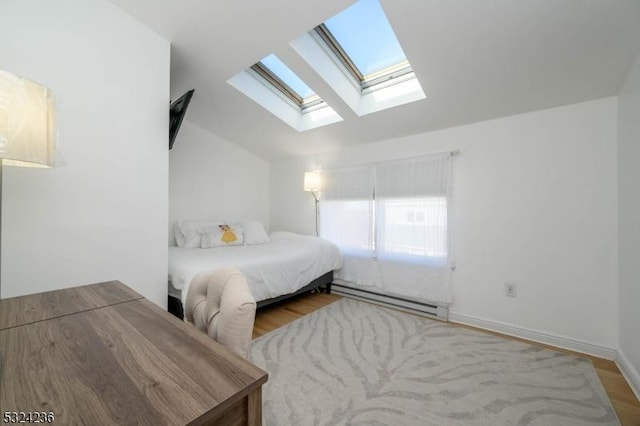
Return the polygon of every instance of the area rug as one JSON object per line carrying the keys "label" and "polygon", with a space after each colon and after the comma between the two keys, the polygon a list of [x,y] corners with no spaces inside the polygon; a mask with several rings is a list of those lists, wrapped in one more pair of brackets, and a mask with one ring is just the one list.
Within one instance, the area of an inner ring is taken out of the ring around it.
{"label": "area rug", "polygon": [[617,417],[590,361],[586,359],[400,312],[346,298],[344,298],[257,339],[252,344],[250,360],[268,372],[269,378],[263,389],[263,424],[270,426],[303,425],[485,425],[489,426],[514,425],[619,425]]}

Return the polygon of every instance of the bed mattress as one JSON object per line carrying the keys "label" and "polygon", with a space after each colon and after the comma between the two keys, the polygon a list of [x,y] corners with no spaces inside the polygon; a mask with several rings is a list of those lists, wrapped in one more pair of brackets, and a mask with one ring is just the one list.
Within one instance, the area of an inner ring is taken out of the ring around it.
{"label": "bed mattress", "polygon": [[245,274],[252,294],[256,302],[292,293],[308,284],[315,279],[330,271],[342,268],[342,258],[338,247],[332,243],[321,238],[286,232],[275,232],[270,235],[270,242],[257,245],[218,247],[206,249],[169,247],[169,279],[170,285],[181,292],[181,298],[184,303],[190,282],[197,274],[213,270],[220,267],[236,267]]}

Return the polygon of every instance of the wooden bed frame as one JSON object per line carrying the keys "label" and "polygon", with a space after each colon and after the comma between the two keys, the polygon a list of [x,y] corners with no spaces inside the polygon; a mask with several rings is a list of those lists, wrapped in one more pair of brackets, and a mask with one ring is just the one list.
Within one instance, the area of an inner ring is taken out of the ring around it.
{"label": "wooden bed frame", "polygon": [[[300,289],[292,293],[257,302],[257,308],[261,308],[296,296],[313,290],[317,290],[321,288],[327,293],[331,293],[331,286],[333,279],[333,271],[330,271],[319,277]],[[180,319],[184,319],[184,309],[181,300],[177,297],[168,294],[168,311]]]}

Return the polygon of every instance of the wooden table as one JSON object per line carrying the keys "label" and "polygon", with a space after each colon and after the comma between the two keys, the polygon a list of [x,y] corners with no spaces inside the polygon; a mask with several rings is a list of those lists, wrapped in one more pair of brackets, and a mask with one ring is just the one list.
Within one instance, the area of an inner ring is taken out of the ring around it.
{"label": "wooden table", "polygon": [[114,281],[32,295],[0,300],[0,416],[5,412],[54,412],[55,424],[120,425],[180,425],[184,424],[261,425],[261,387],[267,380],[267,374],[187,324],[164,311],[121,283]]}

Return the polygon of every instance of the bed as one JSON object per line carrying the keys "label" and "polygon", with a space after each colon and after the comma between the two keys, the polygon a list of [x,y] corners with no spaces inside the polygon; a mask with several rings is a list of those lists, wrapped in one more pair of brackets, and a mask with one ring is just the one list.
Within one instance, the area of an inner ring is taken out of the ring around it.
{"label": "bed", "polygon": [[259,308],[292,296],[324,285],[329,286],[332,280],[333,271],[342,267],[342,258],[338,247],[332,243],[321,238],[286,232],[274,232],[269,235],[268,241],[262,244],[201,248],[169,247],[169,298],[170,312],[182,317],[180,304],[184,303],[190,282],[197,274],[225,266],[236,267],[245,274],[252,294]]}

